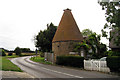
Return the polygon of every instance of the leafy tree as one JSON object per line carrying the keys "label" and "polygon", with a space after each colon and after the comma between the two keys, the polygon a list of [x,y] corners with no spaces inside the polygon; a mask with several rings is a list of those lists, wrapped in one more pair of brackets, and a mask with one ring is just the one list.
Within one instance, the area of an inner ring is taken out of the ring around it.
{"label": "leafy tree", "polygon": [[30,48],[20,48],[21,50],[21,52],[31,52]]}
{"label": "leafy tree", "polygon": [[96,58],[101,58],[99,57],[105,56],[104,52],[107,51],[107,46],[101,42],[100,43],[101,37],[102,36],[95,33],[94,33],[90,35],[89,34],[87,41],[87,42],[91,47],[93,51],[94,55],[93,53],[93,57],[96,56]]}
{"label": "leafy tree", "polygon": [[115,51],[109,50],[110,51],[106,51],[105,54],[105,55],[110,56],[120,56],[120,52],[119,51]]}
{"label": "leafy tree", "polygon": [[16,47],[14,51],[16,54],[17,55],[21,56],[21,49],[18,47]]}
{"label": "leafy tree", "polygon": [[[97,33],[92,33],[94,34],[89,35],[87,40],[88,44],[92,46],[92,47],[96,47],[98,50],[98,47],[100,43],[100,35],[95,34]],[[95,52],[97,50],[94,50],[94,54]]]}
{"label": "leafy tree", "polygon": [[50,52],[52,49],[52,40],[57,29],[57,26],[53,26],[55,25],[53,23],[49,24],[51,25],[47,24],[47,30],[41,31],[40,29],[40,33],[39,31],[38,36],[37,34],[34,40],[35,40],[35,46],[40,50],[43,52],[48,51],[46,52]]}
{"label": "leafy tree", "polygon": [[87,37],[86,42],[86,43],[90,45],[94,53],[96,53],[97,48],[100,43],[100,39],[101,35],[96,34],[96,33],[89,29],[86,29],[82,30],[83,37],[84,36],[86,36]]}
{"label": "leafy tree", "polygon": [[[111,39],[114,39],[114,45],[115,43],[118,47],[120,44],[120,2],[113,2],[108,0],[108,2],[99,2],[101,1],[97,2],[101,5],[99,6],[102,6],[102,10],[105,10],[107,12],[105,13],[106,17],[105,15],[107,23],[105,23],[104,28],[100,31],[102,31],[102,36],[105,37],[111,41]],[[111,33],[114,35],[109,36],[108,35],[110,30],[115,30],[115,31]],[[115,39],[114,36],[115,35],[116,35]]]}
{"label": "leafy tree", "polygon": [[108,56],[109,55],[105,53],[107,50],[107,46],[105,44],[101,43],[100,46],[100,57],[104,56]]}
{"label": "leafy tree", "polygon": [[6,56],[4,49],[2,49],[2,56]]}
{"label": "leafy tree", "polygon": [[85,48],[84,49],[87,54],[90,48],[91,47],[87,44],[86,43],[84,40],[83,42],[81,42],[77,44],[76,43],[74,47],[74,51],[81,53],[80,52],[81,48]]}
{"label": "leafy tree", "polygon": [[[98,58],[103,57],[101,56],[105,56],[104,52],[108,49],[107,48],[106,45],[100,42],[101,38],[101,35],[99,34],[97,34],[91,30],[87,29],[84,29],[82,32],[83,35],[86,36],[85,42],[87,43],[85,44],[88,44],[92,50],[92,53],[91,53],[93,57]],[[86,50],[86,49],[85,48],[85,50]]]}
{"label": "leafy tree", "polygon": [[93,34],[92,30],[88,29],[84,29],[83,31],[82,29],[82,35],[84,36],[88,36],[92,34]]}

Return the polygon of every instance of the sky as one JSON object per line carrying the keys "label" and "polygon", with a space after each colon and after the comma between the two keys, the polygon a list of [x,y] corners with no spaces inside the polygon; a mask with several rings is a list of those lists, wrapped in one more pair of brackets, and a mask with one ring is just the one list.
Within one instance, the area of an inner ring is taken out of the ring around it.
{"label": "sky", "polygon": [[[98,3],[98,0],[0,0],[0,48],[6,48],[4,49],[14,50],[17,46],[21,48],[30,48],[31,50],[35,50],[34,40],[33,42],[33,40],[35,35],[37,35],[40,30],[43,30],[47,28],[47,26],[46,25],[51,23],[51,21],[54,25],[58,26],[60,21],[63,14],[63,10],[68,8],[72,10],[72,13],[80,30],[81,31],[86,28],[90,29],[98,34],[101,34],[101,30],[103,27],[106,21],[105,20],[105,11],[103,11],[101,7]],[[104,38],[100,41],[108,45],[108,40],[107,40]]]}

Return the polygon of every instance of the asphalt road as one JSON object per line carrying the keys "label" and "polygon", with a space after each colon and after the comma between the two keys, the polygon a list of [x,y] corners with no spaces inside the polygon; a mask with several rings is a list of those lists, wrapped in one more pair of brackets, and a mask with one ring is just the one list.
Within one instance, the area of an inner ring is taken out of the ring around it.
{"label": "asphalt road", "polygon": [[42,64],[34,62],[28,59],[32,56],[26,56],[28,57],[23,57],[15,58],[11,59],[12,62],[17,65],[24,71],[30,74],[31,75],[32,75],[37,78],[117,78],[120,76],[111,75],[99,72],[93,71],[78,70],[69,68],[62,67],[49,65]]}

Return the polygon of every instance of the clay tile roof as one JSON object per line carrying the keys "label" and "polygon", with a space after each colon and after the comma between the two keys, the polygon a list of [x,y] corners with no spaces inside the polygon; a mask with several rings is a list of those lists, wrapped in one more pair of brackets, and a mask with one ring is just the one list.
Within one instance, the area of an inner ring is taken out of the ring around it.
{"label": "clay tile roof", "polygon": [[64,9],[64,12],[58,27],[56,33],[55,34],[52,42],[61,41],[67,41],[71,40],[78,41],[82,41],[83,39],[83,37],[78,27],[72,14],[70,9],[66,9],[65,11]]}

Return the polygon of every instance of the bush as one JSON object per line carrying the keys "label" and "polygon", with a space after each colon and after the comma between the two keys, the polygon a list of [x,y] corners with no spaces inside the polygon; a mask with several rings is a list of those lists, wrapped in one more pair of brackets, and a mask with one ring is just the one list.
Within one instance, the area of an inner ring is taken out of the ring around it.
{"label": "bush", "polygon": [[118,51],[110,51],[112,50],[104,52],[109,56],[120,56],[120,52]]}
{"label": "bush", "polygon": [[15,50],[16,55],[17,55],[21,56],[21,50],[18,46]]}
{"label": "bush", "polygon": [[110,69],[112,71],[119,71],[120,67],[120,56],[109,56],[111,57],[107,57],[107,65]]}
{"label": "bush", "polygon": [[2,48],[2,56],[6,56],[5,52]]}
{"label": "bush", "polygon": [[14,53],[10,52],[9,51],[8,56],[12,56],[12,54]]}
{"label": "bush", "polygon": [[44,57],[44,53],[42,52],[40,52],[40,56],[43,57]]}
{"label": "bush", "polygon": [[56,63],[56,64],[61,65],[67,66],[78,67],[83,67],[84,65],[84,57],[78,56],[57,56]]}
{"label": "bush", "polygon": [[92,59],[99,59],[100,58],[97,53],[93,53],[92,55]]}

